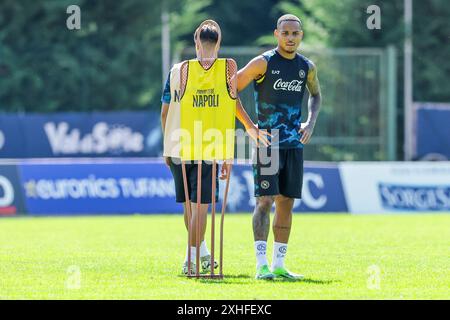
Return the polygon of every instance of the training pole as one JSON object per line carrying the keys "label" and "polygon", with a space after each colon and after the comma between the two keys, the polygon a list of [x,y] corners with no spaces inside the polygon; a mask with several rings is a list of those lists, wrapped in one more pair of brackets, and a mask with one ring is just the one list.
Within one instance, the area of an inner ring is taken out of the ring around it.
{"label": "training pole", "polygon": [[200,223],[202,219],[200,212],[201,208],[201,191],[202,169],[202,161],[200,160],[198,161],[197,188],[197,204],[196,225],[196,277],[200,277]]}
{"label": "training pole", "polygon": [[[223,232],[224,218],[227,200],[227,198],[229,187],[230,176],[231,176],[232,165],[230,162],[228,169],[228,174],[226,178],[226,186],[224,194],[224,199],[223,199],[221,216],[220,231],[220,263],[219,276],[223,278]],[[228,165],[225,162],[224,165]]]}
{"label": "training pole", "polygon": [[211,274],[213,277],[214,273],[214,264],[215,242],[215,213],[216,199],[215,195],[216,191],[216,162],[214,159],[213,163],[212,172],[212,199],[211,204],[212,202],[211,213],[211,267],[210,265],[211,270]]}
{"label": "training pole", "polygon": [[188,260],[188,276],[191,276],[191,267],[190,269],[191,261],[191,223],[192,217],[191,210],[191,206],[187,184],[187,180],[185,163],[186,162],[182,161],[182,171],[184,188],[185,198],[185,202],[187,218],[188,241],[188,254],[187,252]]}

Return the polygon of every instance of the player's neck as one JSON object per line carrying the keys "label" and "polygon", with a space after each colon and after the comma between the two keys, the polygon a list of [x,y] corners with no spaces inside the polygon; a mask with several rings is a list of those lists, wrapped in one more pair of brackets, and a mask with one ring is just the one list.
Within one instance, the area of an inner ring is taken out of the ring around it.
{"label": "player's neck", "polygon": [[285,51],[278,46],[277,46],[275,50],[280,54],[283,58],[291,60],[295,58],[296,56],[296,52],[290,53]]}
{"label": "player's neck", "polygon": [[197,59],[202,66],[203,68],[208,69],[215,61],[218,58],[216,53],[214,52],[206,52],[208,51],[204,52],[204,56],[201,56],[197,55]]}

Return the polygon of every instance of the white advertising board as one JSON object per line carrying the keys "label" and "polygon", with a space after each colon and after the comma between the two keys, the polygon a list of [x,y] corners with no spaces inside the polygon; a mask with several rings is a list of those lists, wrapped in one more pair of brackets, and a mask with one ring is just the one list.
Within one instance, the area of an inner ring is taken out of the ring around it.
{"label": "white advertising board", "polygon": [[340,172],[348,208],[351,213],[376,213],[399,212],[450,212],[450,162],[344,162],[339,164]]}

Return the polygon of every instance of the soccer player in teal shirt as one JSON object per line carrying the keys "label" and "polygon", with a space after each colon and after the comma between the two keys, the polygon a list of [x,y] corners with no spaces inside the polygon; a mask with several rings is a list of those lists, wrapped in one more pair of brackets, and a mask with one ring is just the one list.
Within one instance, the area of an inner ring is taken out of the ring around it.
{"label": "soccer player in teal shirt", "polygon": [[[259,146],[255,152],[256,158],[253,166],[256,204],[253,216],[253,228],[257,266],[256,279],[272,279],[276,278],[299,279],[303,277],[286,269],[284,263],[292,222],[292,212],[294,200],[301,198],[303,174],[303,147],[311,138],[320,108],[321,95],[316,66],[308,59],[297,52],[303,36],[302,23],[298,17],[288,14],[279,18],[274,34],[278,42],[277,47],[254,58],[242,69],[238,71],[238,91],[243,90],[250,82],[254,82],[258,128],[268,131],[273,137],[269,148]],[[272,265],[270,270],[266,254],[268,237],[270,226],[270,211],[275,201],[275,214],[272,227],[274,235],[274,245]],[[302,104],[305,88],[309,91],[308,111],[306,120],[302,122]]]}

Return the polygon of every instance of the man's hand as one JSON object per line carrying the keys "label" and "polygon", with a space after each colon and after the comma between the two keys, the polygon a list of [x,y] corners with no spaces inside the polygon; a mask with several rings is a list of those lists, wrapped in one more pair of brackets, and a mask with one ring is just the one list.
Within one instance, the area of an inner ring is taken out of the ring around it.
{"label": "man's hand", "polygon": [[249,136],[253,139],[258,147],[260,141],[264,146],[268,147],[270,145],[270,141],[268,140],[268,136],[272,136],[265,130],[259,130],[257,126],[252,121],[243,107],[238,96],[236,107],[236,116],[238,119],[244,126]]}
{"label": "man's hand", "polygon": [[246,127],[246,131],[256,144],[258,146],[259,146],[259,142],[263,144],[267,148],[270,144],[268,137],[272,137],[272,135],[271,134],[266,131],[268,130],[259,129],[253,122],[247,129]]}
{"label": "man's hand", "polygon": [[309,141],[312,135],[314,128],[314,124],[310,122],[304,122],[306,123],[301,123],[301,127],[299,131],[298,131],[301,135],[300,142],[303,144],[307,144]]}
{"label": "man's hand", "polygon": [[225,180],[227,177],[230,171],[230,164],[229,164],[225,161],[224,161],[221,167],[219,179],[221,180]]}

